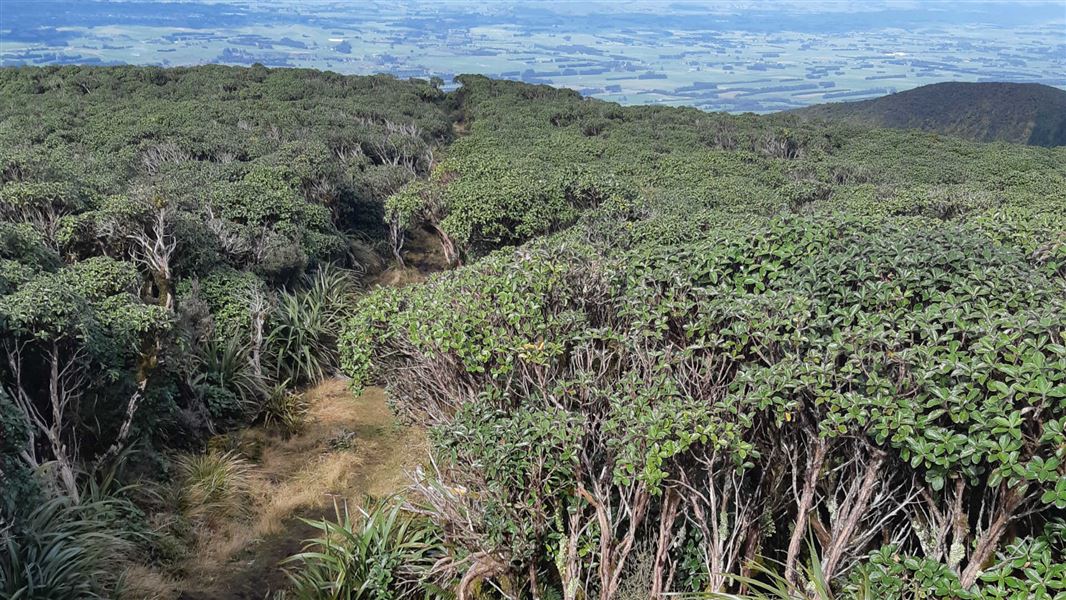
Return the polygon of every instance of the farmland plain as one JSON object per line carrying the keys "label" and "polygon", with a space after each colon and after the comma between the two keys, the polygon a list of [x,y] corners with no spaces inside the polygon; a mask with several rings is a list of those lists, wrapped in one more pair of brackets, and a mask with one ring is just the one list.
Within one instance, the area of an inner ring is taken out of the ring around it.
{"label": "farmland plain", "polygon": [[1024,81],[1066,87],[1066,8],[1061,3],[895,2],[614,2],[378,2],[159,2],[140,0],[127,2],[7,0],[0,5],[0,62],[6,66],[25,64],[156,64],[164,66],[216,63],[319,68],[347,74],[391,73],[399,77],[439,77],[449,83],[456,74],[470,73],[574,88],[594,97],[630,104],[690,105],[709,110],[768,112],[824,102],[868,98],[940,81]]}

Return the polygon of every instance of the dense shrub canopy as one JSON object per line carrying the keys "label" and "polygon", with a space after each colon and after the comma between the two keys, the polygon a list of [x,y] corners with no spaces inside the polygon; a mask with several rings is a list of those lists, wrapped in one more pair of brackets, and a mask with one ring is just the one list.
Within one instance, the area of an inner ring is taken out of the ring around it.
{"label": "dense shrub canopy", "polygon": [[[1059,151],[967,143],[925,134],[802,125],[783,117],[709,115],[689,109],[622,108],[551,89],[464,77],[460,95],[469,134],[453,144],[434,176],[389,199],[398,214],[426,217],[469,257],[575,224],[560,233],[494,254],[420,287],[379,290],[362,300],[342,339],[343,366],[359,385],[384,380],[398,411],[433,426],[437,470],[420,484],[426,505],[482,575],[503,577],[546,568],[567,598],[577,589],[612,598],[641,552],[650,554],[652,592],[730,590],[755,557],[779,561],[794,583],[810,536],[827,578],[872,587],[877,598],[919,588],[938,597],[1022,597],[1064,589],[1062,528],[1066,406],[1064,155]],[[1014,557],[1044,552],[1029,571]]]}
{"label": "dense shrub canopy", "polygon": [[422,215],[463,252],[475,256],[497,247],[518,243],[571,224],[582,211],[609,201],[686,199],[705,207],[767,215],[782,210],[801,210],[812,202],[827,202],[862,211],[922,211],[933,216],[949,216],[978,209],[990,211],[1001,206],[1035,208],[1057,219],[1062,217],[1064,162],[1062,148],[1050,151],[1003,144],[975,144],[928,134],[806,123],[790,115],[769,116],[712,114],[689,108],[629,107],[583,98],[571,91],[463,75],[458,95],[461,101],[464,135],[451,145],[432,178],[436,190],[419,189],[420,203],[408,196],[397,203],[406,215]]}
{"label": "dense shrub canopy", "polygon": [[[336,262],[361,270],[357,256],[371,256],[384,239],[384,199],[408,181],[428,174],[433,148],[451,139],[450,101],[434,83],[381,76],[353,77],[310,71],[210,67],[180,69],[51,67],[0,69],[0,386],[3,390],[4,513],[15,504],[7,489],[24,489],[23,470],[49,471],[64,494],[78,497],[80,472],[98,466],[138,440],[196,446],[217,429],[241,424],[255,416],[274,377],[297,368],[274,363],[299,352],[304,367],[276,382],[297,385],[326,376],[337,366],[333,332],[318,331],[336,321],[350,281],[314,296],[303,294],[304,276]],[[279,292],[299,309],[282,315],[295,325],[284,336],[272,335],[280,320],[274,313]],[[316,345],[313,351],[291,343],[291,339]]]}
{"label": "dense shrub canopy", "polygon": [[[382,566],[359,576],[383,594],[410,594],[425,571],[465,593],[485,578],[509,592],[607,600],[630,588],[643,593],[737,591],[737,578],[780,562],[785,581],[802,587],[805,564],[818,555],[821,574],[838,590],[866,588],[876,597],[1055,597],[1066,592],[1064,547],[1066,499],[1066,150],[972,143],[928,134],[801,122],[793,116],[724,115],[670,107],[622,107],[553,88],[463,76],[452,94],[432,82],[290,70],[209,68],[20,68],[0,71],[0,517],[26,516],[38,497],[82,495],[85,475],[131,447],[199,446],[206,435],[262,417],[285,423],[289,386],[316,382],[341,365],[357,386],[385,382],[397,413],[430,426],[433,457],[400,521],[428,537],[408,553],[401,534],[296,561],[309,569],[292,577],[308,589],[346,574],[343,558],[380,545]],[[399,263],[416,228],[435,236],[453,270],[419,285],[374,290],[355,302],[352,272],[364,271],[360,258],[390,252]],[[0,529],[12,557],[37,553],[33,532],[97,527],[72,508],[24,529]],[[324,533],[378,535],[371,517]],[[79,573],[99,568],[94,553]]]}

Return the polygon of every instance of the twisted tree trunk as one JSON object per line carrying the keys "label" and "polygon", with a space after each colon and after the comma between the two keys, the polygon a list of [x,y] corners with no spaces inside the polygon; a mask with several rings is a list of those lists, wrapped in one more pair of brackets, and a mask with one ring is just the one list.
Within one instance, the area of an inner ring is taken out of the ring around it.
{"label": "twisted tree trunk", "polygon": [[980,575],[984,566],[993,555],[998,546],[999,542],[1013,518],[1016,510],[1025,498],[1016,488],[1006,488],[1005,485],[1002,489],[1004,494],[1003,502],[989,526],[977,539],[975,549],[959,579],[963,588],[967,589],[973,586]]}
{"label": "twisted tree trunk", "polygon": [[809,515],[814,503],[819,474],[822,468],[828,448],[828,441],[823,439],[819,438],[814,448],[814,452],[808,458],[802,492],[798,504],[794,528],[787,551],[785,566],[785,577],[787,582],[794,587],[798,582],[798,572],[796,567],[802,547],[802,542],[806,532]]}

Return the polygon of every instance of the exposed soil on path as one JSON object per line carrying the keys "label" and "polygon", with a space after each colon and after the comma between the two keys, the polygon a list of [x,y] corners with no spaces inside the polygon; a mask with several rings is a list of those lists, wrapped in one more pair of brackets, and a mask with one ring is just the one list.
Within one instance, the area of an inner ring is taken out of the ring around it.
{"label": "exposed soil on path", "polygon": [[428,449],[423,430],[397,425],[386,404],[382,388],[368,388],[360,396],[353,396],[341,380],[329,380],[305,393],[310,405],[309,419],[301,432],[286,439],[258,427],[241,433],[239,443],[254,458],[262,485],[250,519],[230,525],[224,530],[210,533],[187,566],[184,581],[176,583],[177,598],[184,600],[265,599],[288,582],[278,562],[301,550],[304,540],[315,535],[316,530],[299,519],[333,518],[336,504],[359,505],[366,495],[383,497],[404,489],[408,472],[422,462]]}

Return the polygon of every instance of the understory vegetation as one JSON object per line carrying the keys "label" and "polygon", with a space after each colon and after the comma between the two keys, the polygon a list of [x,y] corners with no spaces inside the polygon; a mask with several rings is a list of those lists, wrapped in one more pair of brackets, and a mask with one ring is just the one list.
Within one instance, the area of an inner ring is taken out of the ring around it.
{"label": "understory vegetation", "polygon": [[[0,589],[18,598],[121,597],[125,582],[115,564],[175,565],[223,521],[240,520],[252,494],[254,453],[228,443],[226,433],[257,421],[293,436],[308,409],[299,390],[342,371],[356,388],[384,384],[397,417],[428,429],[432,448],[406,494],[384,501],[338,503],[337,520],[312,521],[319,535],[283,566],[292,585],[277,593],[296,598],[518,598],[575,600],[684,597],[879,598],[1066,598],[1066,150],[967,142],[933,134],[808,123],[787,115],[724,115],[683,108],[622,106],[581,98],[576,92],[463,75],[454,93],[433,82],[255,68],[61,68],[0,70],[0,515]],[[427,232],[453,269],[407,287],[363,287],[386,261],[403,268],[414,235]]]}

